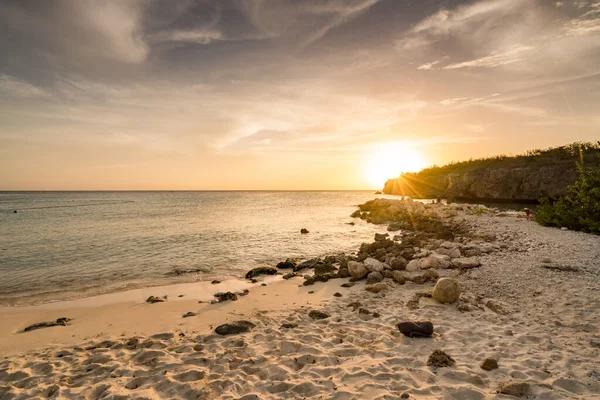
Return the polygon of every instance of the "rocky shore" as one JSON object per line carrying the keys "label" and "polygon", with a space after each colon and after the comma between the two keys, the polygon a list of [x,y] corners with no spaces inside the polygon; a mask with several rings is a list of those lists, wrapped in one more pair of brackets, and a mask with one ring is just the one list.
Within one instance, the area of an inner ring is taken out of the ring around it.
{"label": "rocky shore", "polygon": [[[381,199],[360,205],[353,217],[381,225],[382,231],[352,254],[338,254],[307,260],[283,259],[279,264],[249,271],[243,284],[214,281],[213,300],[195,298],[193,291],[149,289],[140,301],[88,308],[66,304],[0,314],[0,356],[0,399],[59,398],[124,399],[280,399],[284,398],[377,399],[600,399],[600,296],[600,238],[588,234],[541,227],[520,214],[476,205],[448,205]],[[43,317],[49,324],[26,332],[26,327],[43,322]]]}

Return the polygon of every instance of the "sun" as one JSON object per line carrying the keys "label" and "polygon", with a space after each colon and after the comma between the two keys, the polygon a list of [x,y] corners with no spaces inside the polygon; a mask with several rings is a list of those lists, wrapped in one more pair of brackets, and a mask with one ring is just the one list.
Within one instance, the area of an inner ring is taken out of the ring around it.
{"label": "sun", "polygon": [[365,164],[364,174],[367,181],[378,188],[382,188],[388,179],[398,177],[400,173],[407,172],[416,172],[426,167],[426,161],[419,150],[409,144],[398,142],[383,143],[374,148],[368,157]]}

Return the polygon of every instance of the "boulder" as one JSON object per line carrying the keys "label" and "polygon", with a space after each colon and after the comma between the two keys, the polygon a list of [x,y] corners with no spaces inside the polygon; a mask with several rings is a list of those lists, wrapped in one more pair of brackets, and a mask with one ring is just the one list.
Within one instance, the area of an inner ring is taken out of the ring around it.
{"label": "boulder", "polygon": [[346,278],[351,276],[350,272],[349,272],[348,268],[341,268],[338,270],[338,274],[340,278]]}
{"label": "boulder", "polygon": [[492,358],[487,358],[481,363],[480,367],[484,370],[487,371],[491,371],[496,369],[499,367],[498,364],[497,360]]}
{"label": "boulder", "polygon": [[449,278],[442,278],[437,281],[432,293],[432,297],[437,301],[442,304],[455,302],[459,298],[461,291],[459,283],[455,279]]}
{"label": "boulder", "polygon": [[381,283],[376,283],[372,285],[368,286],[365,287],[365,290],[372,293],[378,293],[380,292],[389,290],[389,286],[387,284],[380,282]]}
{"label": "boulder", "polygon": [[396,282],[402,285],[404,285],[405,284],[407,280],[403,273],[401,271],[397,271],[397,270],[392,272],[392,279]]}
{"label": "boulder", "polygon": [[529,384],[525,382],[511,381],[501,383],[498,391],[499,393],[517,397],[520,397],[528,394],[529,390]]}
{"label": "boulder", "polygon": [[256,325],[248,321],[237,321],[235,322],[229,323],[218,326],[215,330],[216,333],[223,336],[242,333],[248,332],[254,328]]}
{"label": "boulder", "polygon": [[407,264],[406,269],[408,271],[413,272],[417,271],[421,269],[439,269],[448,268],[452,265],[450,261],[447,260],[442,257],[434,255],[419,259],[412,260]]}
{"label": "boulder", "polygon": [[350,274],[353,278],[360,279],[364,278],[369,272],[369,271],[363,263],[353,261],[349,261],[348,264],[348,269]]}
{"label": "boulder", "polygon": [[401,224],[393,223],[389,225],[387,229],[388,231],[393,232],[400,231],[402,228]]}
{"label": "boulder", "polygon": [[397,271],[405,270],[408,263],[406,259],[401,256],[397,256],[391,260],[389,265],[390,265],[393,270],[399,270]]}
{"label": "boulder", "polygon": [[247,272],[246,276],[244,277],[247,279],[251,279],[257,277],[255,276],[264,275],[273,275],[277,274],[278,270],[276,268],[270,267],[257,267]]}
{"label": "boulder", "polygon": [[463,269],[470,269],[479,267],[481,264],[477,259],[471,258],[457,258],[453,260],[452,261],[452,265],[454,268]]}
{"label": "boulder", "polygon": [[364,266],[371,272],[382,272],[385,268],[385,264],[373,258],[368,258],[364,260]]}
{"label": "boulder", "polygon": [[302,234],[308,234],[309,232],[306,228],[302,228],[300,232]]}
{"label": "boulder", "polygon": [[299,264],[294,267],[294,272],[301,271],[299,270],[306,269],[315,268],[317,264],[318,264],[320,260],[318,258],[314,258],[314,259],[307,260]]}
{"label": "boulder", "polygon": [[330,315],[324,312],[316,310],[313,310],[309,312],[309,317],[315,320],[325,319],[330,317]]}
{"label": "boulder", "polygon": [[296,262],[293,260],[288,258],[286,261],[280,262],[276,265],[276,268],[279,269],[292,269],[296,267]]}
{"label": "boulder", "polygon": [[337,272],[337,268],[330,264],[318,264],[315,268],[315,275],[322,275]]}
{"label": "boulder", "polygon": [[389,234],[386,233],[384,234],[375,233],[374,241],[381,241],[385,240],[389,238]]}
{"label": "boulder", "polygon": [[367,276],[367,284],[372,284],[381,282],[384,278],[381,272],[370,272]]}

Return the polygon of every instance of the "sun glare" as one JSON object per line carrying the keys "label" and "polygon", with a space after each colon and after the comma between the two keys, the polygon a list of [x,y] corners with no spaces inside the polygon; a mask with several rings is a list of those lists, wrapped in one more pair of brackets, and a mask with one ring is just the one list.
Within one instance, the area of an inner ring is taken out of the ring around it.
{"label": "sun glare", "polygon": [[378,188],[382,188],[388,179],[398,177],[399,174],[405,172],[415,172],[426,167],[426,161],[422,154],[413,146],[398,142],[386,143],[377,146],[371,153],[367,160],[364,171],[366,180]]}

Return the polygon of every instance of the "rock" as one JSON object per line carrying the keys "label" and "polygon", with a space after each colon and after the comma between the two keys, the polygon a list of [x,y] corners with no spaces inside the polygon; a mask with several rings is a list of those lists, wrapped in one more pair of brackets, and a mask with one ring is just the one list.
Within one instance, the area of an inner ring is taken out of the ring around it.
{"label": "rock", "polygon": [[382,273],[383,277],[386,278],[393,279],[393,271],[385,269]]}
{"label": "rock", "polygon": [[211,281],[211,284],[219,284],[222,282],[219,280],[215,280]]}
{"label": "rock", "polygon": [[217,298],[217,299],[219,303],[222,302],[229,300],[233,301],[237,301],[239,299],[238,298],[237,294],[230,292],[228,292],[222,293],[221,292],[219,293],[214,294],[214,297]]}
{"label": "rock", "polygon": [[182,316],[184,317],[182,318],[186,318],[196,316],[197,314],[193,312],[188,312]]}
{"label": "rock", "polygon": [[357,210],[353,212],[350,216],[353,218],[360,218],[361,216],[361,211],[359,210]]}
{"label": "rock", "polygon": [[322,275],[334,272],[337,272],[337,268],[330,264],[326,263],[322,264],[320,264],[315,267],[315,275]]}
{"label": "rock", "polygon": [[341,287],[345,288],[349,288],[354,286],[357,284],[353,282],[347,282],[341,285]]}
{"label": "rock", "polygon": [[30,325],[23,329],[23,332],[27,332],[43,328],[58,326],[68,326],[68,323],[72,320],[69,318],[65,317],[61,317],[54,321],[37,323]]}
{"label": "rock", "polygon": [[299,275],[293,272],[287,274],[286,273],[283,277],[284,280],[288,280],[294,277],[299,276]]}
{"label": "rock", "polygon": [[351,276],[350,272],[349,272],[348,268],[341,268],[338,270],[338,274],[340,278],[346,278]]}
{"label": "rock", "polygon": [[318,264],[320,260],[318,258],[314,258],[303,262],[299,264],[294,268],[294,272],[301,271],[299,270],[306,269],[315,268],[317,264]]}
{"label": "rock", "polygon": [[313,310],[309,312],[308,316],[314,320],[316,320],[325,319],[330,317],[330,315],[324,312],[316,310]]}
{"label": "rock", "polygon": [[411,277],[412,282],[416,283],[417,284],[422,284],[431,281],[436,281],[439,276],[439,275],[435,270],[431,269],[429,269],[424,273],[415,277]]}
{"label": "rock", "polygon": [[364,265],[369,271],[374,272],[381,272],[385,269],[385,264],[373,258],[368,258],[364,260]]}
{"label": "rock", "polygon": [[342,297],[342,294],[338,292],[337,292],[332,296],[337,297]]}
{"label": "rock", "polygon": [[401,241],[402,239],[402,235],[394,235],[393,237],[393,241]]}
{"label": "rock", "polygon": [[300,232],[302,234],[308,234],[309,232],[306,228],[302,228]]}
{"label": "rock", "polygon": [[296,263],[294,260],[288,258],[286,261],[280,262],[276,265],[276,268],[279,269],[291,269],[295,268],[297,264]]}
{"label": "rock", "polygon": [[393,223],[388,226],[387,230],[391,232],[395,232],[401,230],[402,228],[403,227],[399,224]]}
{"label": "rock", "polygon": [[560,271],[563,272],[578,272],[580,268],[570,266],[556,265],[549,264],[545,264],[541,266],[547,269]]}
{"label": "rock", "polygon": [[491,358],[487,358],[481,363],[480,367],[484,370],[487,371],[491,371],[497,369],[498,367],[498,363],[496,359]]}
{"label": "rock", "polygon": [[146,302],[150,303],[165,302],[165,299],[159,298],[155,296],[149,296],[146,300]]}
{"label": "rock", "polygon": [[242,333],[248,332],[254,328],[256,325],[248,321],[242,321],[238,321],[231,323],[223,324],[217,327],[215,330],[216,333],[223,336]]}
{"label": "rock", "polygon": [[389,238],[389,234],[386,233],[384,234],[375,233],[374,240],[377,241],[381,241],[385,240]]}
{"label": "rock", "polygon": [[503,303],[497,300],[493,299],[490,299],[486,301],[485,306],[492,311],[500,315],[507,315],[509,314],[508,307]]}
{"label": "rock", "polygon": [[566,227],[561,227],[560,229],[563,231],[567,231],[569,229]]}
{"label": "rock", "polygon": [[511,381],[501,383],[498,391],[499,393],[517,397],[520,397],[528,394],[529,390],[529,384],[525,382]]}
{"label": "rock", "polygon": [[293,329],[298,327],[298,324],[296,323],[285,323],[281,325],[280,329]]}
{"label": "rock", "polygon": [[381,315],[379,313],[375,312],[373,312],[372,316],[375,318],[379,318]]}
{"label": "rock", "polygon": [[389,286],[387,284],[383,283],[378,283],[368,286],[365,287],[365,290],[372,293],[378,293],[382,291],[386,291],[389,290]]}
{"label": "rock", "polygon": [[235,293],[239,296],[245,296],[249,294],[249,290],[247,289],[245,289],[241,292],[237,292]]}
{"label": "rock", "polygon": [[379,272],[370,272],[367,276],[367,284],[372,284],[380,282],[384,279],[383,275]]}
{"label": "rock", "polygon": [[261,283],[261,287],[262,285],[264,287],[268,285],[265,283]]}
{"label": "rock", "polygon": [[359,314],[368,315],[370,315],[370,311],[366,310],[368,309],[363,308],[359,308],[358,311]]}
{"label": "rock", "polygon": [[381,249],[377,249],[375,254],[375,258],[380,261],[385,261],[387,254],[387,252],[385,248],[379,248]]}
{"label": "rock", "polygon": [[251,279],[257,277],[255,276],[264,275],[273,275],[277,274],[278,270],[276,268],[270,267],[257,267],[247,272],[245,276],[246,279]]}
{"label": "rock", "polygon": [[434,369],[446,367],[451,367],[455,365],[455,360],[450,356],[441,350],[434,350],[427,360],[427,365],[433,367]]}
{"label": "rock", "polygon": [[415,322],[411,321],[404,321],[397,324],[398,328],[402,334],[408,337],[414,338],[421,337],[431,337],[433,333],[434,329],[433,324],[429,321],[419,321]]}
{"label": "rock", "polygon": [[399,270],[397,271],[405,270],[408,263],[406,259],[401,256],[397,256],[391,260],[389,265],[390,265],[393,270]]}
{"label": "rock", "polygon": [[470,269],[479,267],[481,264],[479,261],[473,258],[457,258],[453,260],[452,261],[452,266],[456,268],[463,269]]}
{"label": "rock", "polygon": [[361,279],[363,278],[370,272],[363,263],[353,261],[349,261],[348,264],[348,268],[350,275],[354,278]]}
{"label": "rock", "polygon": [[402,285],[404,285],[405,284],[407,280],[403,273],[400,271],[393,271],[392,274],[392,279],[396,282]]}
{"label": "rock", "polygon": [[436,250],[436,253],[443,255],[449,256],[451,258],[457,258],[461,257],[461,254],[459,249],[455,247],[455,248],[450,249],[442,248]]}
{"label": "rock", "polygon": [[437,281],[432,293],[432,297],[437,301],[442,304],[455,302],[459,298],[461,291],[460,286],[457,280],[450,278],[442,278]]}

